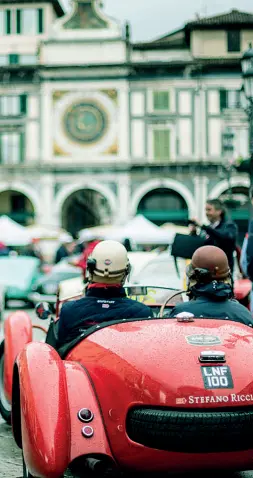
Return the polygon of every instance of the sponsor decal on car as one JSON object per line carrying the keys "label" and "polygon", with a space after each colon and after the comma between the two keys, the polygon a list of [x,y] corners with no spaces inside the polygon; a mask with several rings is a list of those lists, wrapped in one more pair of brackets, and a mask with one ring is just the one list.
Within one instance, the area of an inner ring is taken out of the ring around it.
{"label": "sponsor decal on car", "polygon": [[196,346],[206,346],[219,345],[222,343],[220,338],[217,336],[201,334],[199,335],[186,336],[186,341],[187,339],[188,344]]}
{"label": "sponsor decal on car", "polygon": [[188,404],[192,405],[201,404],[224,403],[249,403],[249,402],[253,403],[253,394],[228,394],[230,395],[204,396],[192,396],[176,398],[176,404],[179,405],[183,405]]}
{"label": "sponsor decal on car", "polygon": [[184,398],[177,398],[176,400],[176,404],[186,404],[187,403],[187,399],[183,397]]}

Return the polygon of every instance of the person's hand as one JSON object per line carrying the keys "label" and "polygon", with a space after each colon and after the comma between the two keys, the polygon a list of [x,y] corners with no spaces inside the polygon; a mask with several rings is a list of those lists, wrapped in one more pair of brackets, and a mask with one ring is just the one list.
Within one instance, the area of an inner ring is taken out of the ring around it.
{"label": "person's hand", "polygon": [[193,224],[190,223],[189,226],[189,233],[193,235],[197,233],[197,227]]}
{"label": "person's hand", "polygon": [[191,219],[188,221],[189,227],[196,231],[197,228],[201,228],[201,224],[194,218],[192,219]]}
{"label": "person's hand", "polygon": [[68,258],[67,263],[72,266],[77,267],[77,261],[76,261],[73,259],[69,259]]}

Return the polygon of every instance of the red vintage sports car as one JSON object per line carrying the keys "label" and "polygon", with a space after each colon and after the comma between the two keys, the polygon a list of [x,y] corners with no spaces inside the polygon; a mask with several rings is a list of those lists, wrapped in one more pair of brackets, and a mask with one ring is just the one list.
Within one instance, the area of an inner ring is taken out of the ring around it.
{"label": "red vintage sports car", "polygon": [[[15,441],[22,450],[24,459],[24,477],[61,478],[69,466],[76,476],[86,476],[88,470],[98,471],[101,478],[106,471],[168,472],[191,471],[205,469],[253,469],[253,385],[251,367],[253,363],[253,330],[247,326],[225,320],[201,319],[185,316],[172,319],[159,318],[123,320],[100,324],[89,329],[80,331],[80,336],[57,350],[57,323],[52,318],[46,342],[32,342],[32,324],[26,313],[17,312],[10,315],[5,324],[5,340],[1,357],[1,412],[9,420],[12,403],[12,424]],[[156,312],[165,294],[172,295],[169,291],[141,288],[135,291],[131,288],[131,294],[149,302]],[[41,303],[37,313],[42,318],[48,317],[48,309]],[[171,299],[165,299],[162,310],[172,307]]]}

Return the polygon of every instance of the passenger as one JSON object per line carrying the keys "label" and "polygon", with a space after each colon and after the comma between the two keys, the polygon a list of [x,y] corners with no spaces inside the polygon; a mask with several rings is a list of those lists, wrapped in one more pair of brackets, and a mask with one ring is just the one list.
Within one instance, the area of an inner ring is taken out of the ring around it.
{"label": "passenger", "polygon": [[182,312],[190,312],[196,317],[224,319],[239,322],[252,327],[253,321],[251,314],[246,308],[233,298],[231,273],[229,267],[227,256],[220,248],[213,246],[203,246],[196,250],[193,255],[191,263],[187,268],[189,302],[180,303],[174,307],[169,316],[173,317]]}
{"label": "passenger", "polygon": [[81,299],[64,303],[60,313],[58,329],[58,339],[61,344],[70,341],[80,335],[80,329],[86,329],[101,322],[116,320],[136,318],[144,318],[153,316],[151,309],[142,303],[127,298],[123,285],[130,271],[130,265],[125,247],[118,242],[109,240],[98,243],[87,262],[88,278],[89,284],[86,291],[86,295]]}

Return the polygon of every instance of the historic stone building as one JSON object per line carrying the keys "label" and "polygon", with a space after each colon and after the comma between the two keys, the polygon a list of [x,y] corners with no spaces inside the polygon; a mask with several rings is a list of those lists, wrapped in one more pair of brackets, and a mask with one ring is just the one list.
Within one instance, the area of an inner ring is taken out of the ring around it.
{"label": "historic stone building", "polygon": [[207,197],[226,196],[228,190],[236,195],[242,205],[232,214],[239,220],[247,218],[247,190],[249,183],[247,175],[233,174],[228,184],[227,162],[231,157],[248,157],[248,122],[243,99],[240,60],[242,53],[253,39],[253,14],[236,11],[214,17],[197,19],[184,27],[150,43],[132,44],[129,25],[122,28],[113,20],[105,15],[98,0],[74,0],[72,12],[64,14],[59,0],[0,0],[0,214],[6,213],[23,223],[37,222],[43,224],[62,225],[74,233],[81,228],[107,222],[123,222],[140,211],[159,224],[168,221],[185,222],[190,215],[204,220],[204,204]]}

